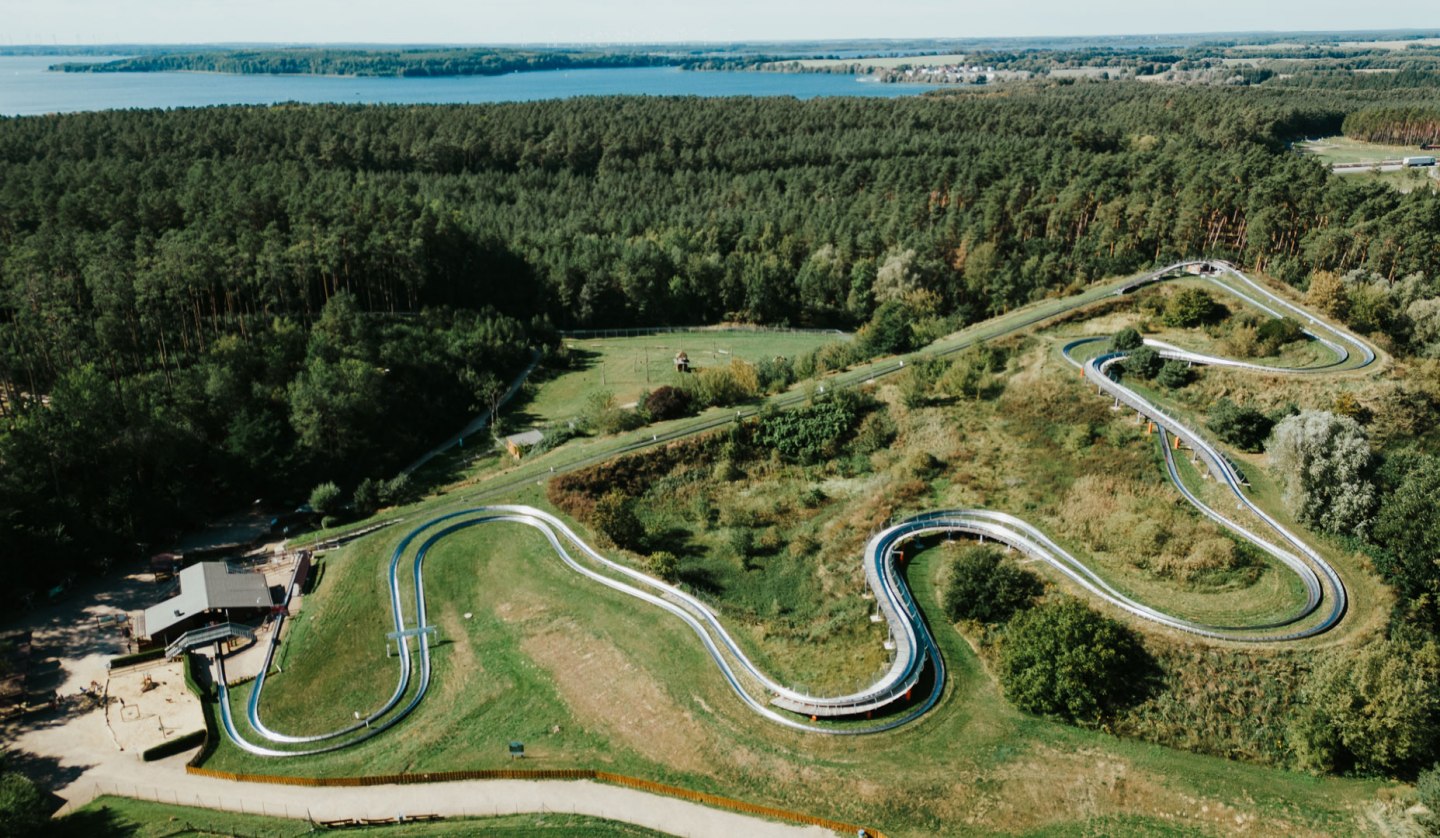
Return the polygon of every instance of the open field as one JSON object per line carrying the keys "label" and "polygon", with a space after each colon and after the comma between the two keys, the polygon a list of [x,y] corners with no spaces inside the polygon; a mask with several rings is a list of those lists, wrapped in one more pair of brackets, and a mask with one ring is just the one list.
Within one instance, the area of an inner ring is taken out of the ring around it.
{"label": "open field", "polygon": [[[315,833],[314,827],[307,821],[173,805],[104,795],[61,820],[56,831],[62,835],[91,836],[130,836],[134,838],[170,838],[174,836],[242,835],[257,838],[288,838]],[[439,838],[443,836],[484,836],[488,838],[517,838],[548,835],[583,838],[648,838],[664,834],[630,824],[565,814],[539,814],[463,819],[346,829],[346,833],[362,834],[369,838]]]}
{"label": "open field", "polygon": [[1435,174],[1437,170],[1433,167],[1428,168],[1412,168],[1399,171],[1376,172],[1368,171],[1346,175],[1346,177],[1355,179],[1362,182],[1372,182],[1386,185],[1403,193],[1408,193],[1417,189],[1440,189],[1440,181]]}
{"label": "open field", "polygon": [[1350,41],[1340,42],[1336,45],[1343,48],[1376,49],[1385,49],[1395,51],[1404,50],[1414,47],[1427,47],[1440,46],[1440,38],[1419,38],[1407,40]]}
{"label": "open field", "polygon": [[575,353],[578,368],[560,372],[543,381],[539,391],[528,401],[522,400],[513,411],[507,411],[508,421],[517,426],[559,422],[574,418],[584,411],[587,399],[597,392],[611,392],[619,405],[631,404],[645,391],[680,383],[682,376],[675,371],[673,359],[682,350],[689,356],[692,370],[728,364],[734,358],[753,363],[782,356],[793,359],[827,343],[848,338],[838,334],[709,330],[630,337],[580,339],[568,337],[564,342]]}
{"label": "open field", "polygon": [[1298,143],[1295,147],[1300,153],[1315,156],[1328,165],[1359,163],[1371,163],[1389,160],[1397,160],[1405,157],[1429,154],[1412,145],[1391,145],[1363,142],[1343,136],[1333,136]]}

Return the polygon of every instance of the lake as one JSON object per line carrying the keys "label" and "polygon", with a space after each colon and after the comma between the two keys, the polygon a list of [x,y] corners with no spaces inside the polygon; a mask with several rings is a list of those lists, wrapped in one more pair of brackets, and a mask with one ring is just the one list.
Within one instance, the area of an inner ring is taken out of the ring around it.
{"label": "lake", "polygon": [[891,97],[918,94],[933,86],[882,84],[847,75],[706,71],[687,71],[676,68],[628,68],[546,71],[490,76],[421,78],[240,75],[205,73],[65,73],[48,71],[51,64],[81,60],[110,60],[104,57],[0,56],[0,115],[8,116],[112,109],[193,107],[234,104],[267,104],[290,101],[313,103],[483,103],[624,94],[679,96],[792,96],[800,99],[835,96]]}

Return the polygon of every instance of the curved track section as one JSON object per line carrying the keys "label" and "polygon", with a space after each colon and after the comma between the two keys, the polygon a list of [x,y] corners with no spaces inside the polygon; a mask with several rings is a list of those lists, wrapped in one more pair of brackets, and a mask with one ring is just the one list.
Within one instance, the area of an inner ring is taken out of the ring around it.
{"label": "curved track section", "polygon": [[[779,683],[751,661],[712,609],[685,591],[604,557],[557,517],[528,506],[485,506],[448,514],[416,527],[404,536],[392,553],[388,574],[391,623],[399,646],[399,673],[390,698],[370,714],[334,731],[306,736],[289,735],[270,729],[260,717],[260,700],[280,632],[279,621],[244,712],[246,724],[264,743],[251,742],[238,727],[226,687],[223,658],[217,657],[221,722],[228,737],[241,748],[256,755],[279,757],[322,753],[349,747],[390,729],[415,709],[427,694],[432,675],[430,648],[422,639],[412,651],[410,640],[428,626],[423,570],[427,554],[446,537],[471,527],[499,523],[528,526],[541,533],[565,566],[601,585],[671,613],[692,629],[728,684],[749,708],[771,722],[800,731],[845,735],[873,733],[896,728],[923,715],[940,700],[945,681],[944,661],[901,572],[905,547],[912,542],[957,533],[995,541],[1045,563],[1099,599],[1142,619],[1206,637],[1243,642],[1284,642],[1317,635],[1335,626],[1346,612],[1346,591],[1338,574],[1315,550],[1247,499],[1238,469],[1210,442],[1112,377],[1124,353],[1104,352],[1081,362],[1075,351],[1102,338],[1087,338],[1065,345],[1064,354],[1099,390],[1158,425],[1168,474],[1183,496],[1204,515],[1269,555],[1302,579],[1306,601],[1284,618],[1260,624],[1228,626],[1206,624],[1167,614],[1128,597],[1033,525],[1007,513],[976,509],[944,510],[917,515],[886,528],[871,539],[864,553],[865,576],[896,651],[889,669],[872,685],[845,696],[812,696]],[[1308,325],[1307,334],[1332,350],[1336,360],[1320,367],[1280,368],[1207,356],[1152,341],[1162,357],[1283,374],[1308,374],[1367,366],[1376,354],[1356,337],[1279,298],[1225,262],[1179,262],[1121,287],[1121,295],[1194,264],[1214,265],[1240,288],[1217,277],[1202,277],[1275,317],[1297,315]],[[1173,456],[1172,436],[1185,444],[1246,511],[1258,518],[1269,538],[1211,508],[1183,483]],[[411,548],[416,619],[411,627],[404,613],[400,569]],[[879,710],[890,715],[877,722],[864,721]]]}

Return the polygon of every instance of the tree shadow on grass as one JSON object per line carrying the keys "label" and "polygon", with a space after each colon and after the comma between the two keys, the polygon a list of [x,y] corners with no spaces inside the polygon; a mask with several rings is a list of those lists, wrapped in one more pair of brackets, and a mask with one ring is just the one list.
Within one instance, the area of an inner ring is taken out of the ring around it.
{"label": "tree shadow on grass", "polygon": [[44,834],[53,838],[90,838],[94,836],[133,836],[139,834],[137,825],[123,820],[106,806],[102,805],[93,810],[73,812],[46,825]]}
{"label": "tree shadow on grass", "polygon": [[690,565],[680,569],[677,574],[679,581],[696,591],[711,596],[716,596],[724,592],[724,587],[710,569],[695,565]]}
{"label": "tree shadow on grass", "polygon": [[660,531],[653,531],[646,534],[646,553],[668,552],[679,558],[698,558],[704,554],[704,550],[692,541],[692,534],[689,530],[679,527],[673,527]]}

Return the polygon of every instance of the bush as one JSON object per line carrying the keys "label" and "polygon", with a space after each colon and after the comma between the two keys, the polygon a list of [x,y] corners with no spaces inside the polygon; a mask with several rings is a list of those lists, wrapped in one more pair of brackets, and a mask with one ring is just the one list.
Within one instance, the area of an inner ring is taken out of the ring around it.
{"label": "bush", "polygon": [[1210,410],[1206,427],[1226,442],[1249,452],[1257,452],[1263,450],[1266,439],[1269,435],[1273,426],[1272,420],[1264,414],[1254,408],[1238,406],[1227,398],[1220,398]]}
{"label": "bush", "polygon": [[832,398],[803,407],[781,412],[770,413],[762,419],[757,437],[761,444],[793,462],[810,463],[833,457],[843,439],[856,424],[857,409],[848,399]]}
{"label": "bush", "polygon": [[1416,790],[1419,803],[1428,809],[1429,813],[1421,816],[1418,820],[1432,835],[1440,835],[1440,763],[1419,773],[1416,784]]}
{"label": "bush", "polygon": [[553,450],[576,436],[576,432],[570,424],[562,424],[545,429],[542,434],[541,439],[530,448],[530,455],[536,455]]}
{"label": "bush", "polygon": [[330,530],[340,525],[341,520],[338,516],[326,515],[321,518],[320,524],[321,530]]}
{"label": "bush", "polygon": [[619,407],[612,393],[604,390],[592,394],[587,398],[582,420],[585,425],[601,435],[608,435],[633,430],[645,424],[645,418],[636,411]]}
{"label": "bush", "polygon": [[1300,694],[1299,711],[1290,723],[1289,739],[1300,767],[1313,771],[1391,774],[1412,771],[1435,762],[1440,735],[1440,696],[1433,687],[1440,682],[1440,649],[1433,641],[1418,645],[1383,639],[1350,654],[1339,653],[1328,656],[1306,680]]}
{"label": "bush", "polygon": [[381,505],[388,506],[398,505],[407,502],[411,496],[411,489],[408,475],[400,474],[381,485],[379,496]]}
{"label": "bush", "polygon": [[758,373],[753,365],[736,358],[728,366],[702,368],[693,378],[696,399],[705,405],[716,406],[728,406],[754,398],[759,392]]}
{"label": "bush", "polygon": [[1168,389],[1178,389],[1186,386],[1190,383],[1192,376],[1192,370],[1187,362],[1176,359],[1172,359],[1164,362],[1155,378],[1156,383]]}
{"label": "bush", "polygon": [[1191,328],[1215,321],[1223,311],[1215,302],[1208,292],[1200,288],[1185,288],[1176,293],[1167,303],[1162,319],[1165,324],[1172,327]]}
{"label": "bush", "polygon": [[617,489],[613,489],[598,499],[595,503],[590,523],[614,545],[623,549],[638,550],[642,547],[646,531],[633,510],[633,501],[626,495]]}
{"label": "bush", "polygon": [[974,546],[964,550],[950,563],[950,575],[943,596],[943,603],[946,613],[952,621],[971,620],[986,623],[1002,623],[1008,621],[1017,611],[1030,607],[1043,590],[1043,584],[1037,577],[1013,564],[1004,561],[1000,551],[987,547]]}
{"label": "bush", "polygon": [[654,423],[683,417],[691,413],[692,407],[690,395],[682,389],[667,385],[654,390],[644,401],[644,409]]}
{"label": "bush", "polygon": [[1305,337],[1302,325],[1295,319],[1287,318],[1273,318],[1260,325],[1257,331],[1257,337],[1265,355],[1276,355],[1282,347]]}
{"label": "bush", "polygon": [[790,360],[784,357],[761,360],[757,366],[757,375],[760,386],[762,392],[770,393],[783,391],[796,381],[796,374],[794,365]]}
{"label": "bush", "polygon": [[871,355],[887,355],[905,352],[915,348],[916,337],[911,327],[913,314],[909,306],[901,300],[892,300],[881,305],[866,325],[862,327],[857,336],[860,345]]}
{"label": "bush", "polygon": [[206,736],[206,731],[202,729],[178,736],[145,750],[142,754],[142,761],[148,762],[154,761],[180,753],[203,744]]}
{"label": "bush", "polygon": [[353,494],[352,503],[356,514],[362,517],[372,515],[381,505],[381,496],[382,483],[372,478],[366,478],[358,484]]}
{"label": "bush", "polygon": [[1143,698],[1155,667],[1138,639],[1129,629],[1095,611],[1077,599],[1066,597],[1019,613],[1007,626],[1000,655],[1000,678],[1007,697],[1024,711],[1057,717],[1084,724],[1096,724]]}
{"label": "bush", "polygon": [[662,580],[673,583],[678,578],[679,564],[678,558],[672,553],[665,551],[655,552],[650,557],[650,565],[653,573]]}
{"label": "bush", "polygon": [[1142,346],[1132,352],[1123,360],[1122,365],[1124,372],[1147,380],[1155,377],[1159,372],[1164,362],[1156,350],[1146,346]]}
{"label": "bush", "polygon": [[0,835],[17,836],[39,835],[46,826],[49,820],[43,795],[30,779],[13,771],[0,774]]}
{"label": "bush", "polygon": [[1113,335],[1110,346],[1112,351],[1119,352],[1128,352],[1137,349],[1143,345],[1143,338],[1135,328],[1126,328]]}
{"label": "bush", "polygon": [[1271,462],[1285,489],[1285,501],[1300,522],[1336,534],[1365,537],[1377,499],[1375,488],[1369,477],[1373,456],[1365,431],[1354,420],[1324,411],[1307,410],[1285,419],[1276,425],[1267,446]]}
{"label": "bush", "polygon": [[327,481],[314,487],[309,497],[309,505],[318,514],[325,515],[338,511],[342,492],[335,483]]}
{"label": "bush", "polygon": [[857,429],[852,448],[859,454],[868,454],[885,449],[893,443],[898,434],[898,428],[886,409],[877,409],[868,414]]}

